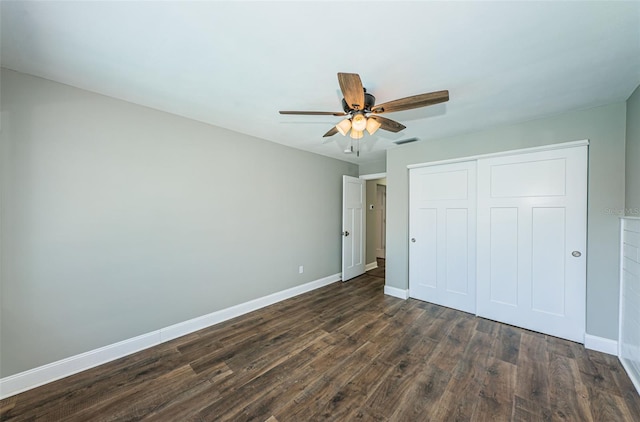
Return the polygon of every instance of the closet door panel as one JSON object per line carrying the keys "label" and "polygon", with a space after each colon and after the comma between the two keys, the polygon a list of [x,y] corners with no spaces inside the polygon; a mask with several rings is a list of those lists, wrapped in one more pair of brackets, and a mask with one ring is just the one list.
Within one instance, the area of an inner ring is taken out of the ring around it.
{"label": "closet door panel", "polygon": [[475,313],[475,280],[476,214],[475,210],[476,196],[476,168],[475,161],[419,168],[410,170],[410,189],[409,288],[411,297],[468,312]]}
{"label": "closet door panel", "polygon": [[584,342],[586,285],[586,209],[587,179],[587,146],[576,147],[478,160],[478,216],[477,315],[575,341]]}

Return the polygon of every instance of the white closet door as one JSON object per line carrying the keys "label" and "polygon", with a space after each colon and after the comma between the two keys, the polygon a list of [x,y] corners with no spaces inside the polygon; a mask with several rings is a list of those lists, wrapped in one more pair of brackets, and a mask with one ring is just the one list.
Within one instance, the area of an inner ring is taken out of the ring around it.
{"label": "white closet door", "polygon": [[476,163],[473,161],[460,163],[418,168],[410,170],[410,253],[409,284],[411,297],[468,312],[475,313],[476,295],[475,291],[476,203]]}
{"label": "white closet door", "polygon": [[477,287],[478,291],[477,314],[487,318],[579,342],[584,342],[585,322],[586,266],[587,146],[577,147],[478,160],[478,244]]}

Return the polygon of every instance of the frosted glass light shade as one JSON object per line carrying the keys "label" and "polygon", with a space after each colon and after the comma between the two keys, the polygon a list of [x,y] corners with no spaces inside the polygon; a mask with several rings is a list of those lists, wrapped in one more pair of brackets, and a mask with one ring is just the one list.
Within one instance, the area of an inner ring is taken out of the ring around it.
{"label": "frosted glass light shade", "polygon": [[354,127],[351,131],[350,136],[353,139],[359,139],[363,138],[363,131],[357,131]]}
{"label": "frosted glass light shade", "polygon": [[345,119],[341,121],[336,125],[336,128],[341,135],[344,136],[348,133],[351,128],[352,125],[350,120],[349,119]]}
{"label": "frosted glass light shade", "polygon": [[381,123],[376,120],[372,118],[368,118],[367,120],[366,129],[369,134],[372,135],[380,128],[381,124]]}
{"label": "frosted glass light shade", "polygon": [[352,126],[353,130],[361,132],[364,131],[367,125],[367,121],[366,117],[362,114],[357,114],[353,117],[352,122]]}

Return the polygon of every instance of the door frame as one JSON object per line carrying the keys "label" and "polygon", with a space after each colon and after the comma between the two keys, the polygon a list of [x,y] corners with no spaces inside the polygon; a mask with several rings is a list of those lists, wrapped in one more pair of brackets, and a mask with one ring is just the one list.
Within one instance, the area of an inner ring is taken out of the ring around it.
{"label": "door frame", "polygon": [[376,258],[386,259],[386,185],[376,184],[376,203],[377,211],[381,211],[378,215],[376,212],[376,229],[380,234],[376,248]]}
{"label": "door frame", "polygon": [[372,174],[360,175],[359,178],[365,180],[373,180],[385,178],[387,177],[387,173],[385,172],[381,172],[383,173],[376,173]]}
{"label": "door frame", "polygon": [[409,169],[424,167],[468,161],[514,155],[533,152],[537,152],[568,148],[580,146],[589,146],[589,139],[546,145],[535,147],[502,151],[491,153],[467,156],[450,159],[412,164],[405,166]]}

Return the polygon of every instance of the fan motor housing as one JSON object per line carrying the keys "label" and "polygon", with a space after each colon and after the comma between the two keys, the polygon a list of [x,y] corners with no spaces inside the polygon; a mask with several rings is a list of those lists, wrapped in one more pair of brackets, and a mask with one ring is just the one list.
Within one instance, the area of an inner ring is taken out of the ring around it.
{"label": "fan motor housing", "polygon": [[[371,94],[366,92],[365,88],[364,97],[365,106],[363,110],[364,111],[370,111],[371,109],[375,104],[375,97]],[[342,101],[342,105],[344,112],[348,113],[354,110],[348,106],[346,101],[343,97]]]}

